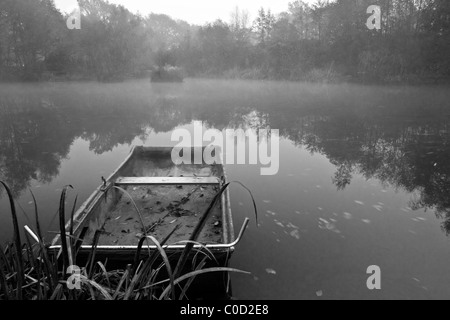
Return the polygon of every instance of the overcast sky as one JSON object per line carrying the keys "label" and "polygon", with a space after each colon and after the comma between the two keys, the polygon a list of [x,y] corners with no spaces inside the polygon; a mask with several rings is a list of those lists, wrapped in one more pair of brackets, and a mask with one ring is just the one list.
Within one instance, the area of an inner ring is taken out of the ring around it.
{"label": "overcast sky", "polygon": [[[121,4],[128,8],[131,12],[139,12],[145,15],[149,13],[164,13],[176,19],[181,19],[193,24],[203,24],[206,22],[211,22],[219,18],[225,21],[229,21],[231,13],[237,5],[238,7],[248,11],[252,20],[256,17],[257,12],[260,7],[269,8],[275,13],[279,13],[287,10],[289,2],[293,2],[295,0],[201,0],[110,0],[109,3]],[[77,0],[55,0],[56,6],[63,11],[72,11],[76,6]],[[310,3],[315,1],[309,0]]]}

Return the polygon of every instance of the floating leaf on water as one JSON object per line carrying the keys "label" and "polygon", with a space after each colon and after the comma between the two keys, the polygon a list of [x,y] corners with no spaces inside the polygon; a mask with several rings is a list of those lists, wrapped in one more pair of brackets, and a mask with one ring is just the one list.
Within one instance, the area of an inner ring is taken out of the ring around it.
{"label": "floating leaf on water", "polygon": [[169,223],[172,224],[176,222],[177,220],[178,219],[175,219]]}
{"label": "floating leaf on water", "polygon": [[370,220],[366,219],[362,219],[361,221],[366,224],[370,224],[372,222]]}
{"label": "floating leaf on water", "polygon": [[273,221],[279,226],[283,228],[285,227],[282,223],[276,220]]}
{"label": "floating leaf on water", "polygon": [[320,185],[316,185],[317,190],[318,189],[321,189],[323,187]]}
{"label": "floating leaf on water", "polygon": [[341,231],[336,228],[335,224],[334,224],[330,222],[325,219],[321,218],[319,218],[319,229],[331,231],[340,235]]}
{"label": "floating leaf on water", "polygon": [[264,203],[268,204],[272,202],[269,200],[263,200],[263,204]]}
{"label": "floating leaf on water", "polygon": [[353,218],[352,214],[347,212],[344,212],[343,214],[345,219],[350,220]]}
{"label": "floating leaf on water", "polygon": [[427,221],[427,219],[422,217],[418,217],[417,219],[421,221]]}
{"label": "floating leaf on water", "polygon": [[268,268],[267,267],[266,272],[271,275],[275,275],[278,273],[273,269]]}
{"label": "floating leaf on water", "polygon": [[299,229],[299,227],[291,223],[288,223],[287,227],[289,228],[298,229]]}
{"label": "floating leaf on water", "polygon": [[373,208],[374,208],[378,211],[381,212],[383,208],[381,205],[374,205]]}
{"label": "floating leaf on water", "polygon": [[317,297],[322,297],[323,295],[323,291],[319,290],[321,291],[317,291],[316,293]]}
{"label": "floating leaf on water", "polygon": [[300,234],[298,230],[293,230],[290,234],[292,237],[298,240],[300,239]]}
{"label": "floating leaf on water", "polygon": [[323,208],[320,207],[316,208],[320,211],[323,211]]}
{"label": "floating leaf on water", "polygon": [[354,202],[357,204],[364,206],[365,205],[364,202],[356,200]]}

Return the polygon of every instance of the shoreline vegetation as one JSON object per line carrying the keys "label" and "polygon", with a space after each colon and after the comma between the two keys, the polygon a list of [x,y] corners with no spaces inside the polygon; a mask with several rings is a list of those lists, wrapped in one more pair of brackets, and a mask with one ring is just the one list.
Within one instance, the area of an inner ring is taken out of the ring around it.
{"label": "shoreline vegetation", "polygon": [[[28,226],[24,227],[25,232],[21,232],[14,198],[11,190],[7,184],[0,180],[0,186],[5,189],[9,200],[14,232],[13,241],[4,245],[0,243],[0,300],[181,300],[188,299],[193,282],[203,275],[213,273],[251,273],[219,265],[213,254],[206,246],[194,247],[197,243],[194,235],[191,236],[178,260],[173,261],[165,250],[166,243],[179,226],[175,226],[173,230],[161,243],[149,235],[142,236],[134,260],[123,269],[108,268],[108,261],[97,261],[95,257],[98,240],[103,230],[98,230],[92,245],[92,250],[87,261],[78,267],[78,249],[84,240],[76,237],[71,227],[66,231],[66,201],[67,193],[71,186],[66,186],[61,193],[60,205],[58,213],[60,222],[61,248],[59,253],[51,250],[46,242],[39,221],[39,212],[37,202],[33,194],[34,210],[34,231]],[[229,186],[227,183],[217,194],[203,217],[209,216],[216,201]],[[148,251],[148,258],[140,253],[147,249],[144,242],[156,244],[158,250]],[[72,225],[77,202],[76,197],[70,215]],[[193,256],[192,264],[189,268],[188,258]],[[230,298],[227,286],[227,292],[221,294]],[[249,193],[254,204],[253,194]],[[257,218],[257,210],[255,205],[255,213]]]}
{"label": "shoreline vegetation", "polygon": [[[132,78],[147,78],[155,82],[181,82],[184,77],[196,78],[203,77],[234,79],[302,81],[329,83],[349,82],[366,83],[450,83],[450,2],[442,0],[354,0],[319,1],[313,4],[300,1],[291,2],[285,12],[275,14],[262,8],[257,13],[236,9],[230,16],[230,21],[217,20],[202,26],[193,25],[162,14],[137,15],[122,7],[103,0],[78,0],[81,16],[81,29],[69,30],[65,24],[70,15],[60,13],[52,0],[3,0],[0,6],[0,81],[49,81],[96,80],[100,82],[119,82]],[[381,30],[369,30],[366,25],[369,16],[366,12],[369,5],[380,5],[382,12]]]}

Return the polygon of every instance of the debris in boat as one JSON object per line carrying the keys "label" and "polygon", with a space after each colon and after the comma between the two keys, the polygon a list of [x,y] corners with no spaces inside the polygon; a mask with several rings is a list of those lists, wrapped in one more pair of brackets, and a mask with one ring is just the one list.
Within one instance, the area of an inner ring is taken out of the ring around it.
{"label": "debris in boat", "polygon": [[323,291],[319,290],[321,291],[317,291],[316,293],[317,297],[322,297],[323,295]]}
{"label": "debris in boat", "polygon": [[364,206],[365,205],[364,202],[356,200],[354,202],[357,204]]}
{"label": "debris in boat", "polygon": [[176,222],[178,220],[176,219],[170,222],[170,224],[172,224]]}
{"label": "debris in boat", "polygon": [[116,221],[120,219],[122,217],[120,216],[118,217],[113,220],[117,220]]}
{"label": "debris in boat", "polygon": [[267,267],[266,272],[271,275],[276,275],[277,273],[275,270],[268,268]]}
{"label": "debris in boat", "polygon": [[218,221],[214,223],[214,226],[217,227],[221,227],[221,223],[222,222]]}

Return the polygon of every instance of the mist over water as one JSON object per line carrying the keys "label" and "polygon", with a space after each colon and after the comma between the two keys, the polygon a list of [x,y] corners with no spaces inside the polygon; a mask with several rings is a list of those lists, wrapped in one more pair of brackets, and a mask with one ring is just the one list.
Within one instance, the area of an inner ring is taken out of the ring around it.
{"label": "mist over water", "polygon": [[[69,207],[77,193],[80,205],[101,182],[101,176],[108,176],[125,158],[133,145],[161,146],[172,145],[171,132],[178,127],[193,130],[193,121],[202,121],[206,129],[280,129],[280,167],[277,176],[260,176],[260,166],[242,165],[226,165],[229,180],[239,180],[251,189],[257,199],[261,224],[258,229],[253,223],[232,259],[231,266],[252,272],[253,276],[233,276],[234,295],[238,298],[272,299],[359,298],[450,298],[449,276],[450,188],[450,92],[444,87],[329,85],[282,82],[203,80],[188,80],[182,84],[151,84],[147,81],[133,81],[115,84],[84,83],[0,84],[0,178],[10,185],[26,215],[21,214],[21,223],[33,226],[33,207],[28,189],[32,189],[37,199],[43,226],[51,240],[57,227],[55,215],[61,190],[68,183],[75,187],[68,202]],[[237,229],[247,215],[253,219],[251,201],[236,187],[231,194],[233,213]],[[366,289],[366,268],[374,263],[383,269],[383,291],[371,292]],[[7,199],[0,193],[0,241],[10,240],[12,230]]]}

